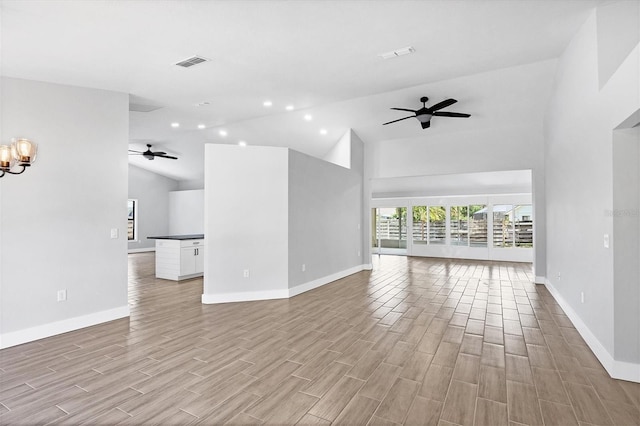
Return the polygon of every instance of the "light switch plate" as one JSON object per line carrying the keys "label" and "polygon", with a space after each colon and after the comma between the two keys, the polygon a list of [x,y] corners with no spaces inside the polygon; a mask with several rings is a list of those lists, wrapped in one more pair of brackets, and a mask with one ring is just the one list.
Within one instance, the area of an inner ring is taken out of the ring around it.
{"label": "light switch plate", "polygon": [[118,228],[112,228],[110,232],[110,235],[111,239],[117,239],[118,237]]}
{"label": "light switch plate", "polygon": [[604,246],[605,248],[609,248],[610,244],[610,239],[609,234],[604,234]]}

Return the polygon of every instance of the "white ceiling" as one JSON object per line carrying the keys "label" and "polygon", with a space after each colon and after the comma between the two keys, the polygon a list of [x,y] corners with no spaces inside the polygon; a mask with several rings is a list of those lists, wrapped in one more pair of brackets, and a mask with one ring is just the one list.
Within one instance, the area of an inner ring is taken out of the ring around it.
{"label": "white ceiling", "polygon": [[[1,73],[8,76],[130,93],[132,102],[162,107],[152,112],[130,112],[130,147],[140,150],[146,143],[180,157],[178,161],[130,157],[131,163],[179,180],[196,180],[202,177],[203,143],[208,142],[287,146],[320,157],[350,128],[367,135],[365,141],[393,137],[395,130],[418,135],[423,131],[412,119],[397,126],[381,127],[381,123],[404,116],[388,107],[418,108],[420,96],[431,95],[433,103],[452,96],[461,101],[447,110],[465,112],[464,93],[423,93],[409,88],[499,68],[509,67],[558,57],[598,0],[535,0],[313,1],[163,1],[1,0]],[[209,57],[210,61],[186,70],[173,64],[194,55]],[[378,54],[408,46],[416,48],[413,54],[384,61]],[[265,99],[274,102],[270,109],[263,106]],[[219,129],[227,129],[227,137],[219,136]],[[290,113],[283,108],[289,104],[296,106]],[[314,117],[310,122],[301,118],[308,113]],[[172,121],[181,123],[178,129],[170,128]],[[205,130],[197,130],[197,124],[207,125]],[[196,106],[205,100],[210,105]]]}

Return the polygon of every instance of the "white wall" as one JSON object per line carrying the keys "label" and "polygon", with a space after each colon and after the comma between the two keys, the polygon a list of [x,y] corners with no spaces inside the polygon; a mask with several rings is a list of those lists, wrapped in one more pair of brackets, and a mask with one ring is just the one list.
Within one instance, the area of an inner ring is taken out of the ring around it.
{"label": "white wall", "polygon": [[351,130],[348,130],[338,141],[327,153],[322,159],[326,161],[346,168],[351,168]]}
{"label": "white wall", "polygon": [[[126,202],[127,198],[128,99],[127,94],[7,78],[2,78],[1,142],[5,143],[15,136],[27,137],[39,144],[37,162],[21,176],[4,176],[0,181],[0,202],[2,214],[0,241],[1,346],[8,346],[128,315],[127,284]],[[57,302],[57,290],[67,289],[67,302]],[[120,238],[110,239],[110,230],[116,228]]]}
{"label": "white wall", "polygon": [[169,235],[177,235],[204,234],[204,189],[197,190],[188,190],[174,191],[169,193]]}
{"label": "white wall", "polygon": [[[450,107],[451,110],[470,113],[472,117],[468,119],[452,119],[435,117],[431,128],[423,131],[420,137],[387,140],[377,143],[365,143],[371,176],[375,179],[394,178],[404,176],[425,176],[520,170],[532,170],[533,202],[537,220],[534,237],[535,275],[543,278],[546,273],[545,239],[546,235],[544,214],[545,208],[543,121],[545,109],[551,93],[556,61],[545,61],[527,65],[497,70],[441,82],[420,88],[427,94],[431,92],[447,93],[465,103],[466,107]],[[441,120],[450,120],[444,125]]]}
{"label": "white wall", "polygon": [[[363,268],[363,233],[362,142],[349,132],[348,141],[351,146],[352,170],[286,148],[224,145],[207,145],[205,151],[205,229],[206,241],[203,303],[282,298],[290,297],[359,271]],[[244,270],[248,270],[249,276],[244,276]]]}
{"label": "white wall", "polygon": [[[613,250],[604,247],[603,238],[605,234],[613,235],[613,217],[605,212],[613,211],[613,130],[640,108],[639,64],[640,52],[637,44],[600,90],[599,84],[598,39],[596,14],[599,10],[590,16],[560,58],[553,97],[547,110],[545,152],[547,240],[547,277],[549,286],[607,370],[615,377],[640,380],[640,359],[635,359],[631,365],[618,362],[616,353],[617,341],[638,332],[633,326],[624,331],[616,330],[614,324],[614,299]],[[616,26],[611,26],[608,31],[616,31]],[[584,303],[580,302],[584,292]]]}
{"label": "white wall", "polygon": [[[289,287],[295,287],[340,272],[360,267],[362,263],[362,177],[361,173],[291,150],[289,150]],[[301,271],[304,263],[306,271]]]}
{"label": "white wall", "polygon": [[[614,132],[613,149],[613,234],[612,238],[614,254],[614,351],[616,359],[627,362],[635,362],[640,360],[640,315],[638,311],[640,307],[640,231],[640,126],[632,129],[618,130]],[[635,329],[635,333],[628,332]]]}
{"label": "white wall", "polygon": [[141,251],[155,248],[155,240],[150,240],[146,237],[166,235],[170,233],[169,218],[170,195],[178,186],[178,182],[174,180],[129,164],[128,197],[137,200],[137,216],[138,240],[128,242],[128,251]]}
{"label": "white wall", "polygon": [[[205,149],[205,234],[206,240],[203,303],[214,303],[223,301],[286,297],[288,286],[288,153],[287,148],[206,144]],[[249,270],[249,277],[243,277],[244,270]]]}

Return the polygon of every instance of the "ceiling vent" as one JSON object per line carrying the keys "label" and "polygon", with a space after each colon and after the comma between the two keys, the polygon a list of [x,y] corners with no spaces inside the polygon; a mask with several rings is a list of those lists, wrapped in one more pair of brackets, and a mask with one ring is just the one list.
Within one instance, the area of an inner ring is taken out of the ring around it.
{"label": "ceiling vent", "polygon": [[383,59],[388,59],[409,54],[415,52],[415,50],[413,47],[409,46],[410,47],[406,47],[392,51],[377,55]]}
{"label": "ceiling vent", "polygon": [[176,65],[184,68],[188,68],[208,61],[210,60],[203,57],[197,56],[193,56],[193,57],[183,60],[175,64]]}

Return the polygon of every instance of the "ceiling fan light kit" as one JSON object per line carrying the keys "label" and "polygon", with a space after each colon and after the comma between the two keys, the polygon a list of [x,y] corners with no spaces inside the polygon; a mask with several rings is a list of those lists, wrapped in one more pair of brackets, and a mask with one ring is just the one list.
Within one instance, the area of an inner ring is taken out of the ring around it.
{"label": "ceiling fan light kit", "polygon": [[412,118],[417,118],[420,122],[423,129],[429,128],[432,117],[436,116],[445,117],[467,118],[471,116],[470,114],[453,112],[441,111],[440,110],[449,106],[457,102],[457,100],[449,98],[430,107],[426,107],[426,103],[430,99],[426,96],[419,99],[423,103],[423,107],[417,110],[402,108],[392,108],[390,109],[410,112],[414,113],[414,115],[383,123],[385,125]]}

